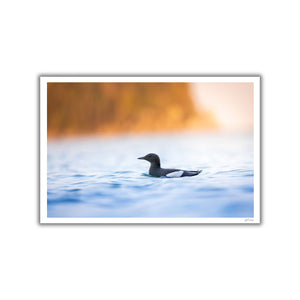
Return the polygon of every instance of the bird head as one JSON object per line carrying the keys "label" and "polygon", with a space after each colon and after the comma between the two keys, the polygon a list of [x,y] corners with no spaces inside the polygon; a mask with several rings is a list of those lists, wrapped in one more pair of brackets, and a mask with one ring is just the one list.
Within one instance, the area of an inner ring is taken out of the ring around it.
{"label": "bird head", "polygon": [[139,157],[138,159],[142,159],[147,161],[151,163],[154,163],[160,165],[160,159],[158,155],[153,153],[150,153],[148,154],[143,157]]}

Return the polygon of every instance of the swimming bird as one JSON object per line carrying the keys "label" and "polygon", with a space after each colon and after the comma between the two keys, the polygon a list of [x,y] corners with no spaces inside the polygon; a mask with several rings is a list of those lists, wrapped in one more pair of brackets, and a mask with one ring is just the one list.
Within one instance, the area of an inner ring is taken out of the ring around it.
{"label": "swimming bird", "polygon": [[138,159],[142,159],[147,161],[151,163],[150,169],[149,170],[149,174],[155,177],[160,177],[164,176],[169,177],[178,177],[193,176],[197,175],[203,171],[201,170],[193,171],[189,171],[177,169],[167,169],[161,168],[160,159],[158,155],[153,153],[150,153],[143,157],[139,157]]}

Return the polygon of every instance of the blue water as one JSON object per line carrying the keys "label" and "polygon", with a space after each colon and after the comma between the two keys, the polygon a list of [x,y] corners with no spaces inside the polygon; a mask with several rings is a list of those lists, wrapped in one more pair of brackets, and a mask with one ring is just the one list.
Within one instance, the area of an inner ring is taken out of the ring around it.
{"label": "blue water", "polygon": [[[83,138],[48,141],[48,199],[47,211],[48,217],[253,217],[253,135],[228,134],[177,133],[179,134],[162,134],[92,138]],[[151,152],[158,153],[161,159],[162,167],[191,169],[203,169],[199,176],[178,178],[156,178],[148,175],[149,163],[137,158]]]}

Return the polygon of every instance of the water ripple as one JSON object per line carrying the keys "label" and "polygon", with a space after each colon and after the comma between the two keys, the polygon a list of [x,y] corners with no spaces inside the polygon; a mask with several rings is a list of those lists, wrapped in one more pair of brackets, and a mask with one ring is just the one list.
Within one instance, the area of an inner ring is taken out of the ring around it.
{"label": "water ripple", "polygon": [[[153,135],[145,137],[122,139],[108,139],[74,140],[59,146],[54,143],[50,145],[48,153],[48,216],[53,217],[253,217],[253,164],[252,137],[234,136],[225,142],[220,136],[206,138],[198,134],[187,136],[183,135],[173,136],[174,140]],[[135,158],[150,152],[150,150],[160,154],[163,165],[176,168],[203,169],[202,173],[195,177],[171,178],[158,178],[150,176],[148,172],[149,165]],[[241,152],[240,147],[245,144],[249,146],[249,150]],[[170,149],[170,143],[176,144],[178,149]]]}

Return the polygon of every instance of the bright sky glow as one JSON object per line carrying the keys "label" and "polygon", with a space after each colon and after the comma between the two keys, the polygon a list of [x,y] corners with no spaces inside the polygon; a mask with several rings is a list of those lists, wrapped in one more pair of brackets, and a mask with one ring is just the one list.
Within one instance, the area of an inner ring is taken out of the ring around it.
{"label": "bright sky glow", "polygon": [[245,83],[241,82],[233,83],[227,83],[191,83],[193,95],[199,108],[201,107],[213,112],[222,130],[237,131],[248,131],[253,129],[253,83]]}

